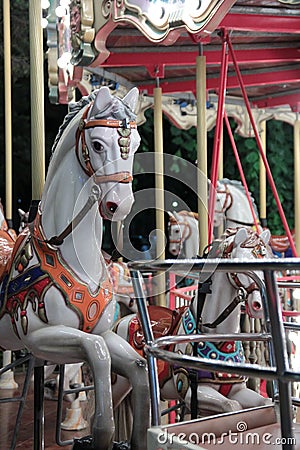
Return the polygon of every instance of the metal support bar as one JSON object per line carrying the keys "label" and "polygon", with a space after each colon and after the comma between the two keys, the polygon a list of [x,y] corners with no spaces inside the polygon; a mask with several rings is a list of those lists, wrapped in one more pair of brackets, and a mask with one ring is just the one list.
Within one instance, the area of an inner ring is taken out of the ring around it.
{"label": "metal support bar", "polygon": [[15,424],[14,431],[10,447],[10,450],[14,450],[16,446],[19,431],[23,413],[26,400],[30,384],[31,377],[35,361],[35,358],[30,354],[29,354],[21,358],[6,366],[0,370],[0,373],[3,373],[14,368],[15,367],[20,365],[28,361],[28,366],[23,386],[22,393],[20,396],[11,398],[4,398],[0,399],[0,403],[20,402],[16,419]]}
{"label": "metal support bar", "polygon": [[284,440],[283,447],[284,450],[291,450],[295,448],[289,441],[293,437],[292,422],[292,412],[291,389],[290,382],[285,381],[281,375],[288,371],[289,365],[286,342],[286,338],[283,325],[278,291],[274,272],[268,271],[264,271],[264,276],[269,299],[268,303],[270,314],[270,318],[271,326],[273,331],[272,335],[273,339],[273,349],[277,370],[280,375],[278,382],[280,400],[279,404],[280,410],[281,432]]}
{"label": "metal support bar", "polygon": [[34,450],[44,450],[44,365],[40,365],[34,368]]}
{"label": "metal support bar", "polygon": [[[148,313],[146,300],[142,286],[142,281],[141,276],[138,271],[132,270],[130,272],[135,293],[139,316],[144,334],[145,342],[146,344],[151,346],[154,340],[149,315]],[[157,370],[156,359],[153,355],[149,354],[147,356],[149,379],[151,398],[151,421],[153,426],[161,425],[160,402],[160,394]]]}

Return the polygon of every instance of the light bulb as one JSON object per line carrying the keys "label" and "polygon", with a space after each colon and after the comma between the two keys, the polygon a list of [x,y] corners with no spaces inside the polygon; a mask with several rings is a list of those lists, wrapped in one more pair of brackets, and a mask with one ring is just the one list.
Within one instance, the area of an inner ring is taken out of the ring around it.
{"label": "light bulb", "polygon": [[66,14],[66,10],[65,7],[64,7],[60,5],[61,6],[58,6],[55,10],[55,12],[58,17],[62,17]]}
{"label": "light bulb", "polygon": [[41,21],[41,25],[43,29],[47,28],[48,24],[48,20],[46,18],[42,18]]}
{"label": "light bulb", "polygon": [[41,0],[41,5],[42,9],[48,9],[50,7],[50,3],[49,0]]}

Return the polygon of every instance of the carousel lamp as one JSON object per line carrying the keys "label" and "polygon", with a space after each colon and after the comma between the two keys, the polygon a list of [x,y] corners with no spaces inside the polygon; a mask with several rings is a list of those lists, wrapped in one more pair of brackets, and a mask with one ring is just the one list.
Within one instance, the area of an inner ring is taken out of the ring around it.
{"label": "carousel lamp", "polygon": [[59,68],[64,69],[66,69],[70,63],[71,57],[71,53],[69,52],[64,52],[57,60],[57,64]]}
{"label": "carousel lamp", "polygon": [[62,5],[58,6],[55,10],[55,14],[56,12],[57,17],[62,18],[65,14],[66,16],[66,8],[63,6]]}
{"label": "carousel lamp", "polygon": [[41,5],[42,9],[46,10],[47,9],[50,7],[50,3],[49,0],[41,0]]}
{"label": "carousel lamp", "polygon": [[41,25],[43,29],[47,28],[48,24],[48,22],[47,18],[42,18],[41,21]]}
{"label": "carousel lamp", "polygon": [[68,8],[70,4],[70,0],[60,0],[60,6],[65,7],[63,8]]}

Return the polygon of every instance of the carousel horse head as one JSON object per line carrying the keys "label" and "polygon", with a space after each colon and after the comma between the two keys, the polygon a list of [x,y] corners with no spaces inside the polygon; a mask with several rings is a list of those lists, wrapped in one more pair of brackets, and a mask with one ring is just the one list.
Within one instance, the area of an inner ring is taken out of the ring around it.
{"label": "carousel horse head", "polygon": [[[255,225],[255,221],[253,217],[251,209],[245,189],[240,181],[239,181],[225,178],[217,182],[216,191],[216,200],[214,214],[214,227],[217,227],[225,223],[226,228],[232,227],[245,226],[250,227]],[[251,193],[249,193],[252,206],[256,218],[258,218],[258,210],[254,199]]]}
{"label": "carousel horse head", "polygon": [[168,229],[169,241],[169,252],[174,256],[176,256],[188,258],[192,258],[196,256],[198,251],[198,222],[197,224],[198,214],[187,211],[181,211],[178,213],[174,211],[172,213],[168,211],[169,217]]}
{"label": "carousel horse head", "polygon": [[[222,257],[239,259],[241,261],[268,257],[272,258],[273,254],[269,244],[270,238],[270,230],[265,230],[260,234],[259,234],[248,228],[241,227],[239,228],[227,229],[224,234],[225,238],[219,247],[224,256]],[[241,295],[245,298],[247,311],[250,317],[258,318],[262,318],[263,314],[263,310],[260,290],[255,281],[251,278],[251,274],[239,273],[228,273],[227,276],[228,280],[232,286],[240,291]],[[263,279],[263,273],[256,271],[256,275],[261,279]]]}
{"label": "carousel horse head", "polygon": [[132,185],[132,172],[133,158],[140,141],[135,120],[134,110],[138,99],[138,91],[135,87],[122,99],[112,95],[106,86],[83,98],[71,107],[56,137],[41,199],[34,218],[30,216],[30,226],[19,236],[12,250],[4,259],[0,241],[0,276],[1,284],[0,307],[0,347],[11,350],[26,349],[39,359],[56,364],[69,364],[87,362],[93,374],[95,402],[89,436],[76,441],[74,448],[105,450],[112,448],[115,430],[111,386],[111,370],[125,378],[133,392],[134,421],[131,437],[131,449],[144,450],[144,445],[139,436],[145,435],[150,422],[147,362],[135,352],[126,341],[113,333],[112,328],[116,313],[116,300],[113,287],[102,252],[103,218],[115,221],[123,220],[130,211],[133,202]]}
{"label": "carousel horse head", "polygon": [[[68,150],[72,147],[75,151],[77,162],[69,161],[65,168],[65,176],[70,179],[71,184],[70,195],[78,195],[78,191],[88,184],[88,179],[94,186],[94,195],[98,196],[99,211],[102,218],[114,221],[123,220],[129,213],[133,204],[132,183],[132,174],[133,158],[140,142],[140,138],[135,120],[136,116],[134,112],[138,98],[138,89],[134,88],[122,99],[111,95],[108,87],[103,87],[91,93],[89,97],[84,97],[78,102],[70,105],[70,113],[66,118],[55,141],[45,189],[52,181],[56,171],[64,162],[61,158],[67,159]],[[77,167],[73,166],[79,163],[81,167],[81,174],[77,176]],[[63,145],[65,150],[60,151]]]}

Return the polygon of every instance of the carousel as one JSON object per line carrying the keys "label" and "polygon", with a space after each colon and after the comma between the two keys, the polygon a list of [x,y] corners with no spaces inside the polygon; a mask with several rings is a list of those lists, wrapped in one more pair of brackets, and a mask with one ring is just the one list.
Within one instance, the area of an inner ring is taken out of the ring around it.
{"label": "carousel", "polygon": [[[121,1],[73,0],[29,1],[30,33],[32,202],[28,212],[20,211],[21,225],[16,234],[12,222],[12,130],[11,126],[10,1],[3,1],[5,84],[5,157],[6,197],[0,212],[0,347],[2,351],[0,374],[0,450],[28,449],[137,450],[233,448],[281,448],[287,450],[300,449],[299,342],[300,204],[298,189],[300,178],[300,103],[299,50],[300,16],[297,0],[211,0],[206,2],[178,0],[125,0]],[[294,128],[294,227],[291,231],[268,160],[267,122],[274,119],[286,122]],[[171,169],[176,157],[163,150],[163,113],[176,127],[186,130],[196,126],[196,162],[179,162],[185,169],[178,173],[178,180],[194,192],[197,207],[194,211],[182,200],[180,191],[169,196],[164,186],[167,177],[175,177]],[[68,111],[52,145],[49,166],[45,172],[44,56],[48,61],[48,88],[50,103],[68,105]],[[237,122],[240,136],[255,138],[259,163],[259,203],[251,192],[231,127],[230,120]],[[151,209],[155,211],[155,228],[149,237],[150,248],[134,249],[130,239],[130,226],[139,214],[149,215]],[[267,222],[267,182],[285,233],[281,236],[272,235]],[[232,163],[237,165],[240,179],[235,181],[224,176],[223,132],[225,127],[232,147]],[[141,129],[150,108],[154,110],[153,151],[138,151],[143,144]],[[152,178],[152,188],[135,190],[135,176]],[[208,164],[207,132],[214,129],[211,164]],[[112,252],[106,249],[107,227],[113,244]]]}

